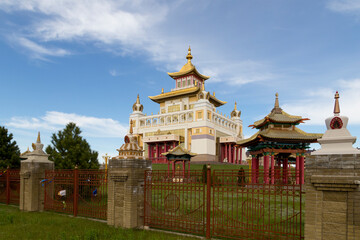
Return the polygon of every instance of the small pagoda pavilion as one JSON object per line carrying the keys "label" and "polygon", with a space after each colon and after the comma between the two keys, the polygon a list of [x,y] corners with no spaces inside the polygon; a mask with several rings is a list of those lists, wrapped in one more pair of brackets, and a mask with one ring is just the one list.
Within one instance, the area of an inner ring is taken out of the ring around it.
{"label": "small pagoda pavilion", "polygon": [[269,183],[274,184],[276,176],[275,172],[275,168],[282,170],[282,182],[286,184],[288,183],[289,170],[288,167],[288,159],[291,155],[296,156],[296,184],[304,184],[304,162],[306,150],[309,148],[310,143],[315,143],[323,134],[307,133],[299,129],[297,125],[309,119],[298,116],[291,115],[283,111],[279,106],[278,93],[276,93],[275,105],[271,112],[264,118],[249,126],[250,127],[258,129],[258,132],[249,138],[237,142],[237,145],[241,147],[246,147],[252,157],[251,164],[251,181],[254,183],[258,183],[259,179],[259,161],[262,156],[263,158],[264,172],[264,183]]}
{"label": "small pagoda pavilion", "polygon": [[[181,179],[181,183],[183,180],[186,176],[186,171],[188,175],[189,178],[190,174],[190,161],[192,157],[196,156],[196,154],[186,150],[180,145],[179,145],[167,152],[162,154],[163,155],[167,158],[168,166],[168,176],[172,175],[172,179],[173,178],[177,177],[177,179]],[[172,174],[170,174],[170,163],[172,166]],[[186,170],[186,166],[187,164],[187,168]]]}

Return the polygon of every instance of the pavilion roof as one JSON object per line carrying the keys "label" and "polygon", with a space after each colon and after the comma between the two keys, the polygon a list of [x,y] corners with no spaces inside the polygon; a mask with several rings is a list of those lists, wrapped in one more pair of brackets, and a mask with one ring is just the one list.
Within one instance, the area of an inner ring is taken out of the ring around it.
{"label": "pavilion roof", "polygon": [[165,156],[170,155],[175,155],[179,156],[184,155],[190,155],[192,157],[197,155],[196,153],[192,153],[189,151],[185,149],[180,145],[179,145],[165,153],[163,153],[161,154]]}
{"label": "pavilion roof", "polygon": [[317,139],[322,137],[322,134],[314,133],[307,133],[296,127],[294,127],[293,130],[276,128],[268,128],[264,130],[261,130],[256,133],[249,138],[242,140],[238,141],[237,144],[244,147],[255,145],[259,142],[265,141],[286,142],[290,142],[294,143],[299,142],[306,142],[310,143],[317,142]]}
{"label": "pavilion roof", "polygon": [[300,116],[291,115],[282,110],[279,105],[278,94],[279,93],[275,93],[276,96],[274,108],[272,110],[267,116],[262,119],[255,122],[253,123],[255,124],[248,126],[259,129],[260,128],[268,123],[280,123],[285,124],[287,123],[292,125],[296,125],[300,123],[302,123],[306,120],[310,120],[307,118],[303,118]]}

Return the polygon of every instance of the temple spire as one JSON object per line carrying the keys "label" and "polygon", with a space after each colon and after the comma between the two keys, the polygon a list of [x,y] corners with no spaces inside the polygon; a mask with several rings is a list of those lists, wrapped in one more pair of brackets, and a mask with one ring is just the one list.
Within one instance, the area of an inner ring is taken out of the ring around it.
{"label": "temple spire", "polygon": [[237,110],[237,104],[235,100],[235,103],[234,110]]}
{"label": "temple spire", "polygon": [[279,100],[278,98],[279,94],[277,93],[274,95],[276,96],[275,101],[274,107],[272,111],[273,113],[277,114],[281,114],[282,112],[282,110],[279,105]]}
{"label": "temple spire", "polygon": [[40,134],[40,132],[38,132],[37,142],[35,143],[41,143]]}
{"label": "temple spire", "polygon": [[191,55],[191,49],[189,45],[188,54],[186,57],[186,58],[188,61],[188,63],[191,63],[191,59],[194,57]]}
{"label": "temple spire", "polygon": [[140,104],[139,93],[137,96],[136,104]]}
{"label": "temple spire", "polygon": [[133,132],[133,123],[131,119],[130,121],[130,134],[134,133]]}
{"label": "temple spire", "polygon": [[340,111],[339,101],[338,98],[339,100],[339,95],[338,91],[336,91],[334,99],[335,99],[334,111],[334,115],[339,115]]}

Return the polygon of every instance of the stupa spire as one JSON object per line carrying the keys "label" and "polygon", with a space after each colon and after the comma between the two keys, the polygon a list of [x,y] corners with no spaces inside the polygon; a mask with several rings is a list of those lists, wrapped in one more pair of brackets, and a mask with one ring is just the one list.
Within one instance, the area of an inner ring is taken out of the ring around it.
{"label": "stupa spire", "polygon": [[339,97],[339,94],[337,90],[334,97],[335,101],[334,108],[334,115],[339,115],[340,111],[339,100],[338,101]]}
{"label": "stupa spire", "polygon": [[41,143],[40,134],[40,132],[38,132],[38,135],[36,143]]}
{"label": "stupa spire", "polygon": [[139,94],[137,94],[136,104],[140,104]]}
{"label": "stupa spire", "polygon": [[237,110],[237,102],[235,101],[234,111],[235,110]]}

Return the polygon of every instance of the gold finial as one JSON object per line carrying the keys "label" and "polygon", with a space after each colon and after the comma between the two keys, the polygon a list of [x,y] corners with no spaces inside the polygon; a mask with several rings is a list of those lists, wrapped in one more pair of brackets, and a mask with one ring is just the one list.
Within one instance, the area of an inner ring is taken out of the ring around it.
{"label": "gold finial", "polygon": [[235,100],[235,105],[234,110],[237,110],[237,104]]}
{"label": "gold finial", "polygon": [[202,91],[206,90],[205,89],[205,84],[203,83],[202,82],[201,87]]}
{"label": "gold finial", "polygon": [[133,132],[133,123],[131,119],[130,121],[130,134],[134,133]]}
{"label": "gold finial", "polygon": [[162,88],[161,92],[163,95],[164,91],[164,88]]}
{"label": "gold finial", "polygon": [[140,104],[139,93],[137,96],[136,104]]}
{"label": "gold finial", "polygon": [[186,57],[187,60],[188,58],[188,62],[192,63],[191,62],[191,60],[193,57],[191,54],[191,49],[189,45],[188,54]]}
{"label": "gold finial", "polygon": [[275,95],[276,97],[275,102],[275,106],[273,107],[278,108],[279,108],[279,104],[278,95],[280,94],[276,93]]}
{"label": "gold finial", "polygon": [[37,142],[35,143],[41,143],[40,134],[40,132],[38,132]]}
{"label": "gold finial", "polygon": [[339,100],[337,99],[339,99],[339,95],[338,91],[336,91],[334,99],[335,99],[334,112],[335,115],[338,115],[340,112]]}
{"label": "gold finial", "polygon": [[214,90],[213,95],[215,98],[215,92]]}

